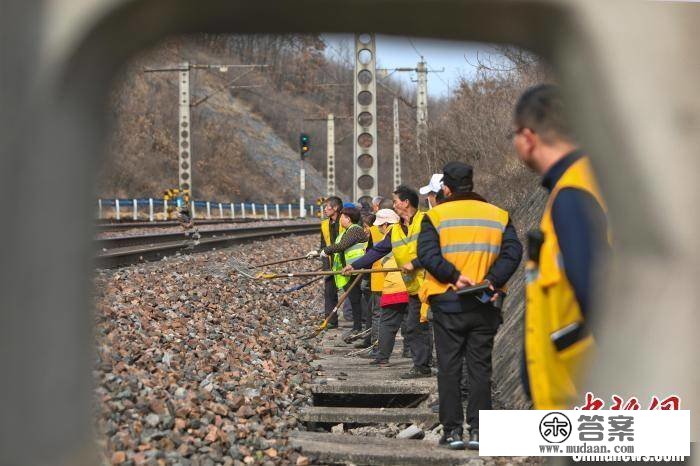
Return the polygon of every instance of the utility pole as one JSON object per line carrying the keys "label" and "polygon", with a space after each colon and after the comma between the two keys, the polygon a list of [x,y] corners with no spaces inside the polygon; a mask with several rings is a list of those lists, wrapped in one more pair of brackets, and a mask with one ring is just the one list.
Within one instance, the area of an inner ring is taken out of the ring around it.
{"label": "utility pole", "polygon": [[418,88],[417,89],[417,100],[416,104],[417,108],[416,141],[418,153],[419,157],[423,158],[426,154],[427,146],[428,129],[427,86],[427,75],[428,71],[426,63],[421,56],[421,60],[417,65],[416,71]]}
{"label": "utility pole", "polygon": [[191,125],[190,113],[191,107],[196,106],[204,100],[198,102],[193,106],[191,102],[190,83],[190,71],[194,69],[217,69],[221,72],[227,72],[229,68],[242,68],[265,67],[268,65],[245,65],[223,64],[193,64],[186,61],[178,65],[161,68],[153,68],[145,69],[144,72],[154,73],[155,72],[177,72],[179,77],[178,81],[179,85],[179,117],[178,134],[179,142],[178,149],[179,153],[178,160],[178,177],[180,193],[189,193],[192,199],[191,152],[192,154],[191,134],[192,130]]}
{"label": "utility pole", "polygon": [[371,203],[371,199],[378,195],[377,176],[377,170],[378,162],[376,120],[376,46],[374,33],[355,34],[355,67],[354,90],[354,127],[353,180],[353,200],[357,201]]}
{"label": "utility pole", "polygon": [[324,117],[308,117],[303,119],[304,122],[321,121],[326,122],[327,128],[327,163],[326,167],[327,189],[327,196],[331,196],[336,194],[335,163],[335,144],[341,141],[335,141],[335,120],[354,118],[351,116],[337,116],[331,113]]}
{"label": "utility pole", "polygon": [[326,196],[334,196],[336,192],[335,173],[335,147],[334,124],[334,113],[329,113],[327,119],[327,191]]}
{"label": "utility pole", "polygon": [[394,164],[394,191],[401,183],[401,169],[400,146],[399,114],[398,98],[393,98],[393,134],[394,156],[393,160]]}
{"label": "utility pole", "polygon": [[388,72],[415,72],[417,85],[416,100],[416,143],[419,156],[425,157],[427,153],[428,123],[428,103],[427,74],[431,72],[435,73],[444,72],[444,68],[441,70],[429,70],[426,62],[421,55],[421,60],[415,68],[407,67],[388,69],[381,69],[381,71]]}

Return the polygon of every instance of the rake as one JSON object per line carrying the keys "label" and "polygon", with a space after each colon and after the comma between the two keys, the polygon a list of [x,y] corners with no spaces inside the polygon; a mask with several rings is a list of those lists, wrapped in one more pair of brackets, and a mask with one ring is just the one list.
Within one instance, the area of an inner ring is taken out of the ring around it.
{"label": "rake", "polygon": [[323,276],[318,276],[310,280],[298,285],[282,290],[276,291],[276,293],[280,293],[280,294],[293,292],[296,291],[300,290],[314,283],[315,282],[324,278]]}
{"label": "rake", "polygon": [[326,330],[329,321],[338,311],[341,307],[344,302],[348,297],[350,292],[361,280],[362,274],[359,274],[351,283],[344,292],[338,299],[337,303],[333,309],[326,317],[320,325],[309,335],[301,338],[304,340],[308,340],[313,338],[319,335],[322,331]]}
{"label": "rake", "polygon": [[254,279],[256,278],[255,272],[253,272],[253,269],[274,265],[292,262],[307,259],[307,256],[298,256],[296,257],[280,260],[273,261],[255,265],[250,266],[232,257],[229,261],[230,265],[240,274],[247,278]]}
{"label": "rake", "polygon": [[366,348],[364,348],[357,350],[349,352],[344,356],[346,357],[352,357],[360,355],[364,353],[368,353],[370,352],[378,346],[378,341],[375,341],[373,344]]}

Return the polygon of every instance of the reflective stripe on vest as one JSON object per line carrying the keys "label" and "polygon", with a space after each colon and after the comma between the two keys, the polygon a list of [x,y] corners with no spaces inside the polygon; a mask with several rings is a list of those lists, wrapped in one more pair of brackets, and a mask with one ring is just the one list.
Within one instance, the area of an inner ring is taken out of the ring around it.
{"label": "reflective stripe on vest", "polygon": [[[448,261],[462,274],[477,282],[482,282],[500,252],[502,237],[508,222],[509,217],[507,212],[489,203],[475,200],[456,200],[445,202],[431,209],[427,215],[438,233],[442,255]],[[453,285],[441,282],[428,273],[419,298],[424,302],[428,302],[431,296],[443,293]]]}
{"label": "reflective stripe on vest", "polygon": [[[425,213],[418,211],[414,216],[408,228],[407,235],[403,230],[400,225],[395,225],[391,231],[391,237],[392,249],[398,268],[410,262],[417,257],[417,241],[420,231],[421,223]],[[409,294],[415,294],[419,292],[425,275],[424,269],[419,269],[410,274],[402,274],[405,283]]]}
{"label": "reflective stripe on vest", "polygon": [[[360,257],[364,255],[368,242],[362,242],[351,246],[341,253],[337,253],[333,254],[332,270],[337,271],[342,270],[343,267],[343,263],[340,258],[340,254],[342,254],[345,261],[345,265],[351,264]],[[334,276],[335,283],[338,288],[343,288],[353,278],[350,276],[346,276],[339,274]],[[339,243],[342,239],[346,232],[353,228],[363,228],[356,224],[352,224],[347,230],[345,230],[337,236],[335,243]]]}
{"label": "reflective stripe on vest", "polygon": [[528,280],[526,291],[527,300],[525,318],[525,355],[532,398],[535,409],[565,409],[574,403],[581,402],[579,393],[581,377],[585,375],[587,363],[591,360],[595,346],[592,336],[582,331],[569,331],[583,329],[583,318],[572,287],[564,272],[563,262],[551,216],[551,207],[558,193],[565,188],[576,188],[589,193],[596,199],[603,210],[608,212],[600,193],[587,157],[582,157],[570,166],[555,185],[547,202],[540,226],[545,239],[540,249],[539,262],[528,261],[526,273]]}

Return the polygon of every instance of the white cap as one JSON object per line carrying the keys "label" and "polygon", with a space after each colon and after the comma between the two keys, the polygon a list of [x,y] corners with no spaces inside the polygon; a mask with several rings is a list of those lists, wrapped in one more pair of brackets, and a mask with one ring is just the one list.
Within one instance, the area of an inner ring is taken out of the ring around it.
{"label": "white cap", "polygon": [[376,212],[376,217],[374,223],[375,226],[383,225],[387,223],[391,224],[395,224],[399,222],[400,218],[397,213],[390,209],[381,209]]}
{"label": "white cap", "polygon": [[443,185],[442,181],[443,177],[443,174],[433,174],[428,185],[424,186],[419,189],[419,193],[422,195],[425,195],[431,192],[437,193],[442,189]]}

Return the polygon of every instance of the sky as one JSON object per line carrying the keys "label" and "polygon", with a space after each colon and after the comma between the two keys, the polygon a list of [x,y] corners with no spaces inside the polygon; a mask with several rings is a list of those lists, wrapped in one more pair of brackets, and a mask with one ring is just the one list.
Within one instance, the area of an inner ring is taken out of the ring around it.
{"label": "sky", "polygon": [[[431,97],[445,97],[454,90],[462,77],[468,79],[473,78],[477,61],[477,52],[482,61],[486,57],[495,57],[493,47],[487,44],[480,43],[464,42],[382,35],[376,35],[377,68],[416,67],[421,55],[427,63],[428,69],[438,71],[445,69],[443,73],[428,73],[428,92]],[[353,34],[327,34],[322,36],[328,45],[326,52],[329,57],[336,57],[344,49],[352,48],[354,41]],[[410,79],[415,79],[415,73],[402,72],[391,75],[413,86]]]}

